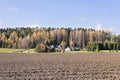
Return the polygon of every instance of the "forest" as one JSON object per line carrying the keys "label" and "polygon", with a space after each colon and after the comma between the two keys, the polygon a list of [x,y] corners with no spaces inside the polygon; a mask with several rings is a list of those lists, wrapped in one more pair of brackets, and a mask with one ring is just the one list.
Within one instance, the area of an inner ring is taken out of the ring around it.
{"label": "forest", "polygon": [[[80,50],[85,49],[89,51],[93,51],[108,50],[116,50],[116,51],[120,50],[120,35],[114,35],[108,30],[99,30],[91,29],[77,28],[71,29],[73,28],[47,28],[41,27],[43,28],[38,27],[34,28],[26,27],[27,28],[22,27],[20,28],[12,28],[0,29],[0,48],[7,48],[24,49],[29,49],[34,48],[39,45],[43,44],[45,45],[41,47],[45,47],[45,51],[48,51],[49,48],[50,50],[50,46],[53,45],[54,47],[58,47],[59,45],[63,48],[69,47],[70,48],[79,47]],[[47,50],[46,49],[47,47]]]}

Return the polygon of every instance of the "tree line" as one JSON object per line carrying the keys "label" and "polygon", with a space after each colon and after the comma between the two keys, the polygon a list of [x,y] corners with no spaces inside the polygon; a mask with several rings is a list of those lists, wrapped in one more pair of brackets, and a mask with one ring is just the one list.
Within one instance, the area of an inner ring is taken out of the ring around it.
{"label": "tree line", "polygon": [[20,48],[27,49],[34,48],[39,44],[45,44],[47,46],[53,45],[55,46],[59,45],[63,42],[65,42],[66,46],[64,47],[71,47],[69,48],[78,47],[81,49],[85,49],[84,48],[89,50],[91,51],[95,51],[90,47],[94,47],[90,45],[96,44],[94,46],[98,47],[98,49],[105,48],[103,49],[108,49],[110,48],[106,48],[98,46],[98,44],[103,43],[101,44],[110,43],[120,44],[120,36],[112,35],[112,33],[110,31],[106,30],[97,30],[91,29],[77,28],[73,29],[69,28],[43,28],[35,27],[37,28],[32,28],[26,27],[28,28],[14,28],[0,29],[0,48]]}

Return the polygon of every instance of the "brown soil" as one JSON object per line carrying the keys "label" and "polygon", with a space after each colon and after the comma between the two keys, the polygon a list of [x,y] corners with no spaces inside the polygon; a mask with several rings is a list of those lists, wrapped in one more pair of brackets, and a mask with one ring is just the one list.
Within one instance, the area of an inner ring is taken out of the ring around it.
{"label": "brown soil", "polygon": [[120,80],[120,53],[89,53],[71,54],[67,53],[67,54],[29,54],[8,53],[0,53],[0,80]]}

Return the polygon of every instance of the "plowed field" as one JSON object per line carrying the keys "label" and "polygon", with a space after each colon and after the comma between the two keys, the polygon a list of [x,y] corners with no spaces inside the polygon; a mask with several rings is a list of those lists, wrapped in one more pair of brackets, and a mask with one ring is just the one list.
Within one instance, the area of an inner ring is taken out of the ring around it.
{"label": "plowed field", "polygon": [[51,53],[45,54],[32,54],[14,53],[0,53],[0,80],[120,80],[120,53],[86,53],[68,54],[70,53],[64,54],[66,53],[60,54],[49,54]]}

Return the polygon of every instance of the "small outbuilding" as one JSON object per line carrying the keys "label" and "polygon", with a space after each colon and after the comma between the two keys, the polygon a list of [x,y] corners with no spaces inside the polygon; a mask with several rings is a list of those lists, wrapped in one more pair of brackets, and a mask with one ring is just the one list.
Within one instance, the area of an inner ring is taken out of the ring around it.
{"label": "small outbuilding", "polygon": [[64,49],[66,50],[64,51],[70,51],[72,50],[68,47]]}

